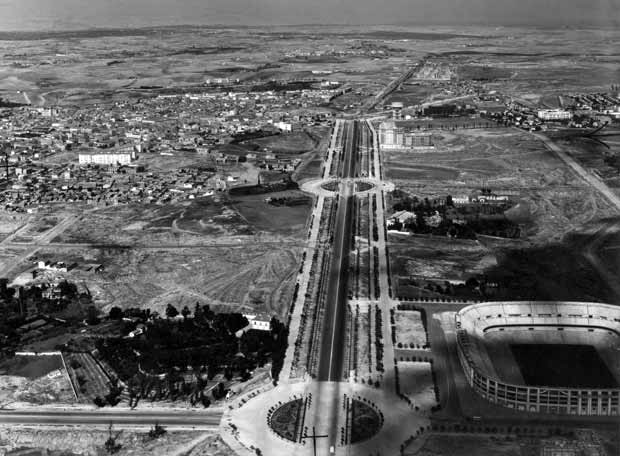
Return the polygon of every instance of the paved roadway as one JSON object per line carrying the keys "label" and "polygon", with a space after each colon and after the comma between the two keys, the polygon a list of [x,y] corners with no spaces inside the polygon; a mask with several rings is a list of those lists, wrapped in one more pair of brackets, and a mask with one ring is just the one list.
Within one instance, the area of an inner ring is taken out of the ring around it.
{"label": "paved roadway", "polygon": [[218,408],[202,412],[157,410],[141,411],[130,410],[120,411],[115,409],[110,411],[94,410],[0,410],[0,424],[56,425],[72,425],[107,426],[112,422],[115,426],[134,427],[151,427],[156,422],[166,427],[171,427],[189,429],[215,429],[219,427],[223,410]]}
{"label": "paved roadway", "polygon": [[[345,332],[346,312],[348,295],[349,255],[351,246],[354,198],[353,194],[353,183],[343,183],[339,200],[335,224],[332,255],[328,277],[326,310],[321,335],[321,346],[319,358],[318,381],[338,381],[342,380],[345,344]],[[346,141],[344,149],[344,159],[339,174],[344,178],[355,177],[356,161],[356,152],[355,147],[358,129],[356,122],[347,122],[346,127]]]}
{"label": "paved roadway", "polygon": [[550,150],[561,160],[572,169],[587,183],[597,190],[613,205],[620,211],[620,198],[602,181],[589,172],[572,157],[563,150],[558,144],[554,143],[551,139],[544,135],[539,133],[530,133],[543,142],[549,150]]}
{"label": "paved roadway", "polygon": [[[211,243],[165,244],[158,245],[154,244],[150,245],[146,244],[126,244],[104,243],[72,243],[52,242],[48,243],[36,242],[15,242],[1,243],[0,247],[13,248],[19,248],[34,247],[39,248],[44,247],[58,249],[73,249],[80,248],[89,249],[122,250],[170,250],[193,249],[228,248],[242,248],[246,247],[249,241],[240,239],[236,242]],[[285,240],[273,241],[263,241],[258,238],[253,238],[250,243],[257,245],[292,246],[309,246],[309,242],[289,241]]]}
{"label": "paved roadway", "polygon": [[373,98],[369,102],[365,107],[366,111],[371,110],[377,106],[380,102],[386,98],[393,92],[403,83],[412,77],[414,73],[420,69],[424,65],[424,61],[420,61],[415,67],[409,69],[403,73],[396,79],[392,81]]}

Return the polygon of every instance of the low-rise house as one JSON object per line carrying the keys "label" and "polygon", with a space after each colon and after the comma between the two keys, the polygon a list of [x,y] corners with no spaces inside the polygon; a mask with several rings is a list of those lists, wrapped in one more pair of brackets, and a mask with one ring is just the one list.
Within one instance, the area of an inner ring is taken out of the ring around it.
{"label": "low-rise house", "polygon": [[416,220],[416,214],[412,212],[404,210],[403,210],[396,212],[390,216],[390,221],[394,223],[395,222],[402,224]]}

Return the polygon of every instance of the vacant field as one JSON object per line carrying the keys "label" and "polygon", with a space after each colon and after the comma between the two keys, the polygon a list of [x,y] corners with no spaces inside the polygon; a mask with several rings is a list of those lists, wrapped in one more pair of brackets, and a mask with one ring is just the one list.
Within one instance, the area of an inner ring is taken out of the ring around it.
{"label": "vacant field", "polygon": [[[434,289],[438,285],[444,286],[445,281],[464,281],[471,277],[484,277],[498,286],[492,290],[488,287],[482,297],[494,299],[580,299],[613,302],[620,296],[620,290],[616,285],[615,260],[606,255],[600,259],[593,255],[602,236],[597,232],[617,218],[616,210],[596,191],[584,182],[545,148],[539,141],[523,131],[503,129],[437,131],[436,151],[428,153],[390,152],[384,154],[386,174],[394,172],[393,179],[398,187],[417,197],[441,198],[448,196],[467,196],[485,186],[497,193],[509,192],[517,203],[505,215],[520,226],[522,238],[511,241],[479,236],[477,242],[462,243],[442,238],[390,235],[390,240],[396,244],[390,246],[390,260],[397,293],[402,296],[438,296]],[[448,169],[459,173],[456,177],[443,176]],[[423,168],[429,173],[426,177],[416,177]],[[467,292],[462,296],[475,297],[476,293]],[[393,204],[388,198],[388,208]]]}
{"label": "vacant field", "polygon": [[[183,454],[194,456],[228,456],[232,450],[215,434],[209,435],[199,431],[169,431],[159,439],[149,439],[146,432],[133,432],[114,427],[114,435],[119,434],[117,441],[121,446],[120,452],[114,453],[120,456],[140,456],[144,455],[167,456],[183,449]],[[78,429],[12,429],[5,427],[0,429],[0,437],[10,449],[24,448],[41,449],[43,454],[47,454],[46,449],[60,452],[64,455],[70,452],[86,456],[98,456],[107,453],[104,448],[104,444],[109,436],[108,430]]]}
{"label": "vacant field", "polygon": [[[301,154],[312,150],[320,144],[316,136],[305,131],[296,130],[290,133],[285,133],[278,135],[255,139],[245,142],[244,145],[251,146],[255,146],[261,150],[266,148],[276,153],[285,154]],[[328,134],[328,131],[324,131],[323,134]]]}
{"label": "vacant field", "polygon": [[384,153],[386,176],[396,183],[398,187],[415,195],[425,197],[466,196],[485,185],[500,194],[504,191],[516,192],[520,218],[529,238],[535,241],[559,240],[566,233],[591,222],[615,214],[614,210],[600,195],[589,187],[561,162],[545,149],[544,145],[525,132],[508,129],[498,129],[478,130],[437,131],[435,135],[436,151],[426,153],[396,152]]}
{"label": "vacant field", "polygon": [[394,259],[391,264],[392,268],[392,274],[396,276],[416,276],[442,280],[465,280],[469,275],[481,272],[497,263],[491,250],[474,241],[442,239],[395,235],[390,234],[390,239],[397,239],[402,242],[395,246],[390,246],[390,253]]}
{"label": "vacant field", "polygon": [[403,344],[403,347],[408,348],[425,348],[427,343],[426,333],[425,331],[420,312],[416,311],[396,311],[394,315],[396,334],[396,341],[398,345]]}
{"label": "vacant field", "polygon": [[462,240],[453,240],[441,237],[409,236],[394,234],[389,234],[389,241],[392,243],[389,248],[389,256],[393,286],[395,287],[396,295],[401,297],[410,296],[426,295],[430,292],[425,287],[425,281],[429,280],[443,285],[447,281],[464,282],[470,277],[481,273],[497,264],[497,259],[493,250],[476,241]]}
{"label": "vacant field", "polygon": [[9,375],[25,377],[32,380],[43,376],[49,373],[64,368],[60,356],[16,356],[0,362],[0,375]]}
{"label": "vacant field", "polygon": [[4,405],[16,402],[24,402],[38,404],[44,404],[58,402],[69,403],[74,401],[74,396],[70,384],[59,356],[18,356],[5,360],[0,365],[0,404]]}
{"label": "vacant field", "polygon": [[[298,270],[302,247],[285,243],[281,245],[246,241],[233,246],[149,248],[126,249],[122,248],[72,248],[63,250],[63,258],[69,258],[79,263],[96,263],[104,265],[105,269],[100,275],[77,268],[63,275],[70,281],[86,283],[96,305],[107,312],[112,306],[149,308],[162,314],[167,304],[171,303],[180,310],[186,305],[193,309],[196,302],[229,311],[261,311],[284,319],[291,301],[296,274]],[[58,258],[58,252],[52,248],[39,250],[39,258]]]}
{"label": "vacant field", "polygon": [[430,181],[456,179],[459,175],[459,170],[452,168],[432,166],[426,166],[422,165],[418,166],[400,165],[402,166],[392,166],[386,174],[386,178],[394,181],[409,180]]}
{"label": "vacant field", "polygon": [[44,214],[31,217],[31,219],[26,226],[20,230],[18,234],[14,239],[15,241],[22,242],[27,242],[31,241],[35,238],[42,235],[58,224],[62,218],[61,214],[54,215]]}
{"label": "vacant field", "polygon": [[317,179],[321,177],[323,168],[324,161],[321,154],[316,153],[310,159],[300,165],[295,172],[294,177],[297,182],[301,182],[312,179]]}
{"label": "vacant field", "polygon": [[0,211],[0,240],[4,239],[4,238],[18,229],[25,224],[28,219],[28,216],[24,214],[20,214],[6,213],[4,211]]}
{"label": "vacant field", "polygon": [[55,239],[54,242],[79,243],[145,244],[160,245],[173,244],[177,245],[202,243],[212,241],[226,241],[226,236],[250,235],[299,236],[303,234],[306,221],[310,213],[310,205],[288,206],[273,206],[265,202],[266,197],[279,195],[275,193],[230,199],[226,196],[208,197],[166,205],[127,205],[101,209],[90,213]]}
{"label": "vacant field", "polygon": [[385,104],[390,104],[393,102],[402,102],[405,107],[417,105],[423,102],[437,90],[430,85],[432,84],[425,84],[418,82],[404,83],[401,89],[394,92],[386,99]]}
{"label": "vacant field", "polygon": [[279,198],[288,197],[293,198],[305,196],[307,195],[298,191],[292,191],[290,192],[284,192],[272,193],[268,195],[256,195],[237,197],[232,200],[231,205],[237,212],[245,223],[254,231],[289,236],[303,236],[306,232],[306,226],[311,209],[312,202],[309,198],[305,204],[290,206],[277,206],[270,204],[265,201],[265,197]]}
{"label": "vacant field", "polygon": [[618,159],[620,152],[620,135],[608,136],[604,136],[594,139],[574,137],[562,138],[562,133],[557,133],[558,139],[555,140],[573,157],[583,166],[593,172],[610,187],[614,189],[616,193],[620,192],[620,160]]}
{"label": "vacant field", "polygon": [[408,397],[412,402],[414,406],[418,406],[422,411],[428,411],[437,403],[435,397],[434,387],[431,370],[431,364],[426,362],[401,362],[397,362],[400,388],[400,392]]}

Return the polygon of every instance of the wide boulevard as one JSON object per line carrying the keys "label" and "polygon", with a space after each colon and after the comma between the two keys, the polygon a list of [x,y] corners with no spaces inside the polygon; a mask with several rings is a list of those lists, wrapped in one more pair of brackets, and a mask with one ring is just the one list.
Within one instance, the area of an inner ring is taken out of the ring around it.
{"label": "wide boulevard", "polygon": [[[335,223],[333,246],[328,279],[325,317],[321,339],[321,349],[319,362],[318,381],[338,381],[342,380],[345,343],[345,325],[348,294],[349,256],[352,238],[354,195],[354,184],[343,180],[341,184]],[[355,148],[358,131],[357,122],[346,122],[343,157],[339,174],[343,179],[356,177],[356,152]]]}

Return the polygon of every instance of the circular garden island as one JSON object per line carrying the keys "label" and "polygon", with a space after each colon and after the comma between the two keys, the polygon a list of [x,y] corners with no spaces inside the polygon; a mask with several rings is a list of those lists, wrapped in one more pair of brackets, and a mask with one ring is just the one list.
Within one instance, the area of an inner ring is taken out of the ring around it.
{"label": "circular garden island", "polygon": [[353,444],[362,442],[375,436],[381,428],[384,420],[381,412],[368,403],[357,399],[352,399],[350,407],[351,416],[350,419],[350,443]]}
{"label": "circular garden island", "polygon": [[276,434],[282,438],[293,442],[297,442],[299,438],[299,432],[301,427],[302,413],[304,406],[304,399],[295,399],[281,405],[270,412],[268,419],[268,423],[270,427]]}

